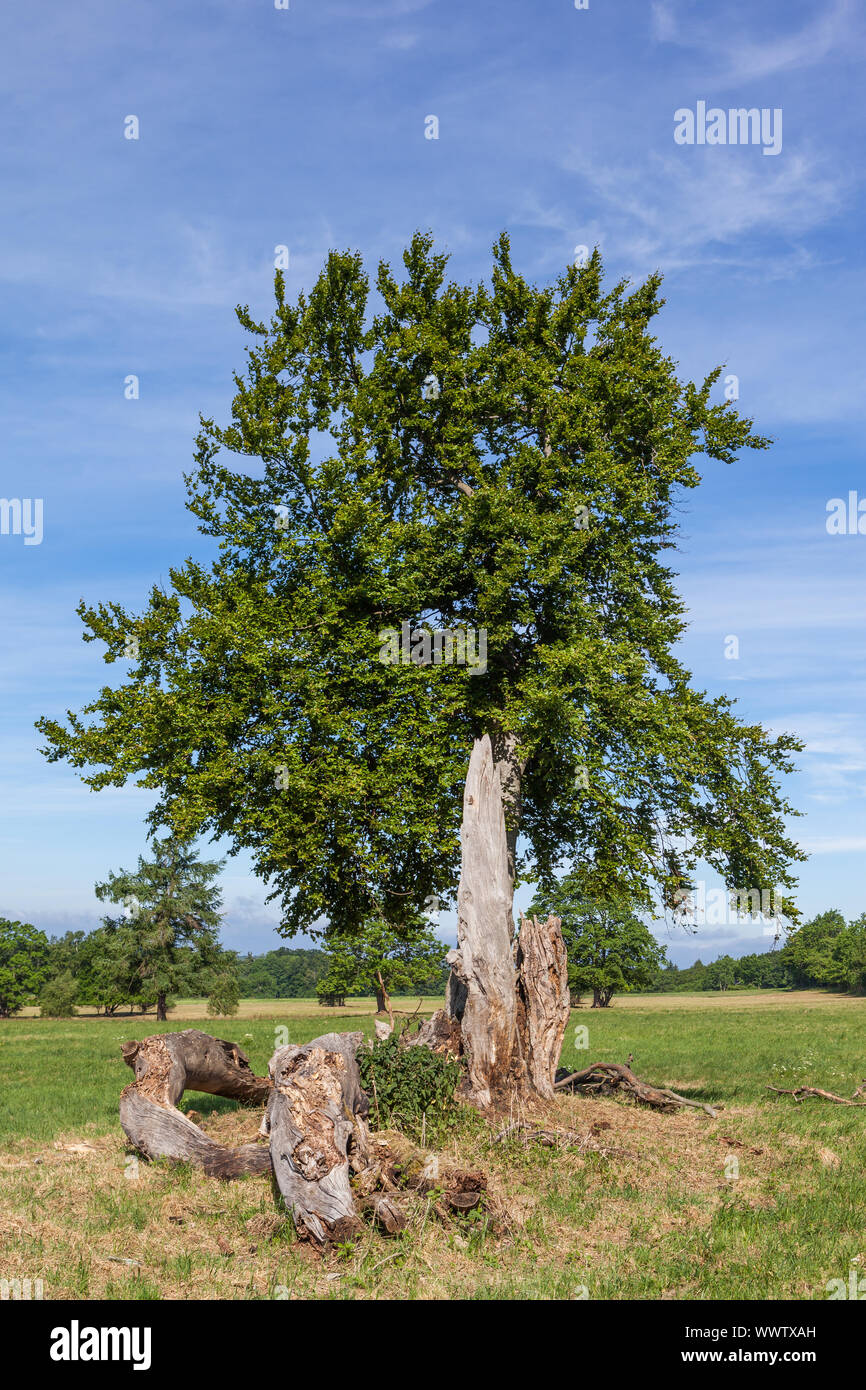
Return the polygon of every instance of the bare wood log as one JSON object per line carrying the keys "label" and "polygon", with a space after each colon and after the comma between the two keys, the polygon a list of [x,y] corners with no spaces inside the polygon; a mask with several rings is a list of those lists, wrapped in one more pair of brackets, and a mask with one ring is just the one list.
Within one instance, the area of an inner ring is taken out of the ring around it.
{"label": "bare wood log", "polygon": [[267,1117],[270,1134],[270,1152],[275,1178],[300,1235],[321,1244],[330,1240],[343,1240],[358,1232],[360,1225],[351,1191],[348,1149],[358,1115],[363,1119],[368,1111],[368,1100],[360,1085],[360,1078],[355,1054],[364,1037],[359,1033],[325,1034],[302,1047],[288,1046],[275,1051],[268,1068],[274,1085],[268,1103]]}
{"label": "bare wood log", "polygon": [[555,1075],[570,1014],[570,996],[568,986],[567,955],[559,918],[550,915],[544,923],[521,916],[516,958],[517,970],[517,1006],[516,1031],[521,1065],[532,1092],[546,1099],[553,1099]]}
{"label": "bare wood log", "polygon": [[[124,1062],[134,1070],[137,1080],[149,1071],[150,1077],[144,1094],[152,1093],[154,1087],[163,1086],[160,1098],[163,1103],[175,1105],[186,1089],[219,1095],[251,1103],[265,1103],[270,1091],[270,1083],[267,1078],[256,1076],[246,1055],[235,1043],[213,1037],[195,1028],[180,1032],[155,1035],[139,1041],[131,1040],[121,1045]],[[171,1067],[168,1074],[163,1076],[161,1067],[153,1065],[154,1044],[165,1043],[171,1058]]]}
{"label": "bare wood log", "polygon": [[864,1082],[855,1091],[850,1099],[842,1097],[820,1088],[803,1086],[792,1089],[785,1089],[767,1085],[767,1089],[780,1094],[791,1095],[797,1103],[809,1098],[824,1099],[838,1104],[860,1108],[866,1107],[866,1102],[856,1099],[864,1090]]}
{"label": "bare wood log", "polygon": [[494,762],[490,738],[486,734],[474,743],[464,793],[461,876],[458,892],[458,947],[447,956],[452,969],[447,1012],[460,1023],[463,1050],[467,1063],[466,1094],[479,1107],[489,1107],[495,1094],[507,1087],[514,1048],[517,1005],[512,947],[513,925],[511,917],[512,888],[500,774]]}
{"label": "bare wood log", "polygon": [[134,1070],[136,1080],[124,1089],[120,1098],[120,1122],[131,1144],[147,1158],[191,1162],[202,1168],[208,1176],[226,1178],[270,1172],[270,1158],[266,1148],[254,1143],[233,1148],[217,1143],[176,1108],[186,1088],[248,1101],[263,1100],[270,1092],[270,1082],[253,1074],[246,1055],[235,1045],[195,1030],[163,1034],[121,1044],[124,1061]]}
{"label": "bare wood log", "polygon": [[655,1087],[637,1078],[626,1065],[612,1063],[597,1063],[585,1069],[565,1075],[555,1081],[555,1090],[569,1090],[587,1092],[612,1092],[620,1090],[631,1095],[640,1102],[658,1110],[670,1112],[680,1107],[700,1108],[712,1118],[724,1107],[694,1100],[682,1096],[670,1089]]}

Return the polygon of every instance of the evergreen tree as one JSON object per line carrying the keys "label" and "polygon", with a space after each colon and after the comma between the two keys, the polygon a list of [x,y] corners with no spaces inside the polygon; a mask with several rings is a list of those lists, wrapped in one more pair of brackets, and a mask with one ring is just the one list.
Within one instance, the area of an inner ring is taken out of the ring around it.
{"label": "evergreen tree", "polygon": [[132,957],[143,989],[156,1000],[158,1021],[167,1019],[166,995],[183,989],[194,990],[197,970],[214,967],[220,953],[217,932],[220,921],[221,894],[214,881],[223,863],[199,860],[189,845],[171,836],[153,842],[154,859],[139,858],[137,871],[112,873],[106,882],[94,887],[99,900],[125,905],[128,921],[108,919],[120,951],[128,945],[131,950],[123,955],[128,964]]}

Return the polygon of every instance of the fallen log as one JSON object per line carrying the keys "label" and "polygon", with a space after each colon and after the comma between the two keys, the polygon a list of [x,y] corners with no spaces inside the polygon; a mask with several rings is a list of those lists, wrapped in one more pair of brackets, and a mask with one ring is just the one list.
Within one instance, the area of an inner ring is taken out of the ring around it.
{"label": "fallen log", "polygon": [[666,1088],[655,1087],[637,1078],[627,1065],[612,1063],[597,1063],[587,1068],[560,1076],[555,1083],[555,1090],[568,1090],[587,1094],[623,1092],[632,1096],[638,1101],[660,1111],[671,1112],[681,1107],[701,1109],[713,1119],[724,1107],[690,1099]]}
{"label": "fallen log", "polygon": [[344,1034],[328,1033],[303,1046],[285,1046],[275,1052],[268,1067],[273,1086],[268,1101],[266,1123],[270,1136],[270,1156],[277,1185],[292,1214],[299,1236],[319,1242],[346,1240],[361,1228],[350,1187],[349,1143],[365,1148],[368,1099],[362,1088],[355,1054],[363,1039],[362,1032]]}
{"label": "fallen log", "polygon": [[860,1108],[866,1107],[866,1101],[861,1101],[857,1099],[866,1089],[866,1081],[860,1083],[850,1099],[838,1095],[820,1088],[805,1086],[789,1089],[779,1088],[767,1085],[767,1089],[779,1094],[791,1095],[797,1103],[809,1098],[825,1099],[833,1103]]}
{"label": "fallen log", "polygon": [[186,1089],[252,1102],[265,1100],[270,1091],[270,1081],[253,1073],[246,1055],[234,1044],[194,1029],[176,1033],[159,1034],[121,1044],[124,1061],[135,1072],[135,1079],[120,1095],[120,1122],[132,1146],[148,1158],[191,1162],[202,1168],[208,1176],[227,1178],[270,1172],[271,1159],[265,1147],[255,1143],[232,1148],[213,1140],[176,1107]]}

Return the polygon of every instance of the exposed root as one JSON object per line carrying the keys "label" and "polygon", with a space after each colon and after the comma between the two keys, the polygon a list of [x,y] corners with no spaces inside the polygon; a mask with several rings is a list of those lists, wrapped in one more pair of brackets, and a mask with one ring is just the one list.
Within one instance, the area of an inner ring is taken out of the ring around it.
{"label": "exposed root", "polygon": [[559,1075],[555,1083],[555,1089],[588,1094],[601,1093],[606,1094],[621,1091],[632,1096],[638,1101],[660,1111],[671,1112],[683,1106],[702,1110],[713,1119],[724,1106],[710,1104],[684,1097],[669,1089],[656,1087],[637,1078],[627,1065],[612,1063],[597,1063],[583,1070]]}

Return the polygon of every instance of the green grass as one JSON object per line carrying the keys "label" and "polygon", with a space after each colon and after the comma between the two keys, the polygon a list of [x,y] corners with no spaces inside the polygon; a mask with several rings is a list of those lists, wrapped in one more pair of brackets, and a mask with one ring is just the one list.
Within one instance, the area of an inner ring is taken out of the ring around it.
{"label": "green grass", "polygon": [[[608,1011],[573,1011],[562,1057],[569,1068],[632,1056],[640,1077],[724,1107],[716,1122],[698,1110],[663,1116],[619,1099],[562,1097],[548,1108],[545,1123],[596,1133],[600,1142],[629,1152],[611,1157],[490,1143],[490,1129],[469,1113],[444,1145],[448,1160],[486,1169],[491,1183],[491,1215],[443,1227],[422,1210],[403,1238],[389,1242],[372,1230],[319,1261],[297,1244],[290,1224],[275,1220],[270,1185],[259,1178],[221,1185],[188,1168],[141,1164],[130,1182],[116,1099],[131,1075],[120,1059],[120,1041],[158,1030],[152,1019],[10,1020],[0,1029],[0,1275],[45,1279],[47,1297],[142,1299],[171,1297],[470,1298],[591,1299],[825,1299],[828,1279],[846,1278],[852,1261],[866,1272],[861,1175],[866,1167],[866,1111],[817,1101],[798,1104],[765,1088],[813,1084],[849,1096],[866,1073],[866,1001],[814,994],[631,997]],[[331,1028],[372,1030],[371,1012],[334,1014],[303,1001],[279,1001],[270,1019],[251,1016],[200,1024],[239,1043],[262,1073],[283,1025],[296,1043]],[[231,1143],[255,1131],[258,1115],[216,1097],[187,1096],[217,1136]],[[95,1146],[85,1154],[55,1147],[81,1139]],[[578,1028],[588,1028],[589,1047],[575,1046]],[[733,1156],[740,1166],[737,1178],[725,1173]],[[158,1031],[190,1025],[175,1017]],[[134,1258],[136,1266],[123,1266],[109,1257]]]}
{"label": "green grass", "polygon": [[[372,1014],[332,1016],[330,1008],[294,1017],[285,1006],[297,1001],[275,1001],[271,1018],[169,1020],[159,1024],[152,1018],[77,1018],[68,1020],[12,1019],[0,1023],[0,1149],[24,1138],[45,1141],[67,1131],[104,1135],[117,1129],[118,1092],[132,1080],[132,1073],[122,1060],[120,1048],[122,1041],[194,1025],[238,1043],[256,1072],[264,1075],[277,1042],[276,1029],[289,1028],[289,1040],[300,1044],[330,1030],[374,1032]],[[209,1096],[204,1103],[210,1111],[236,1111],[237,1102]],[[181,1108],[193,1103],[187,1094]]]}

